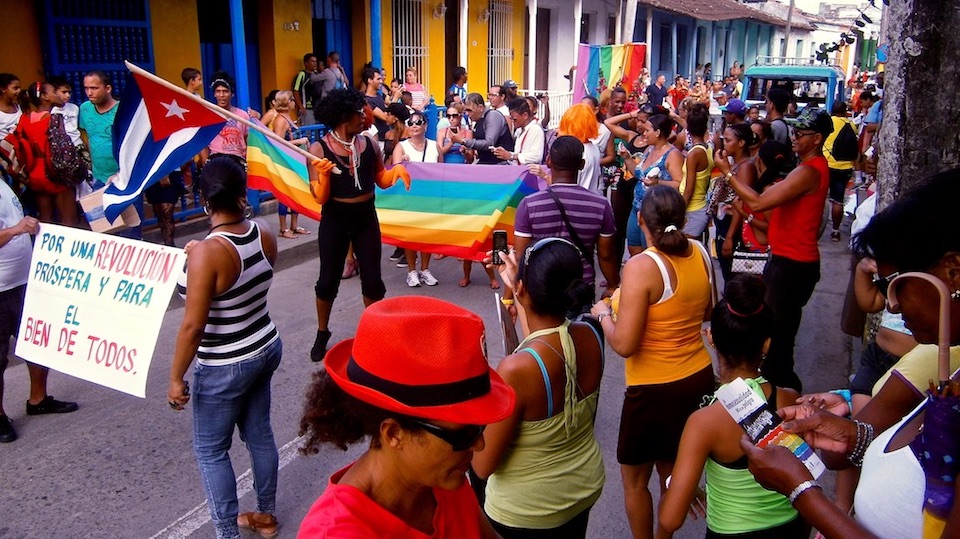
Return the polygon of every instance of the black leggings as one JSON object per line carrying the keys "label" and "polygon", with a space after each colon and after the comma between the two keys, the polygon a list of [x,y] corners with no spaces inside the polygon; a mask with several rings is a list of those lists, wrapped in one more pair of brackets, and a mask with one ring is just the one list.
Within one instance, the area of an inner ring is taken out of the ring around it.
{"label": "black leggings", "polygon": [[385,287],[381,277],[381,236],[373,198],[367,201],[356,203],[344,203],[330,199],[323,206],[318,235],[320,266],[320,272],[315,289],[317,299],[333,302],[337,295],[348,249],[352,242],[359,267],[362,294],[369,300],[377,301],[385,297]]}
{"label": "black leggings", "polygon": [[508,527],[488,518],[494,528],[500,535],[504,539],[581,539],[585,538],[588,524],[589,514],[593,506],[586,509],[569,521],[559,527],[548,529],[529,529]]}

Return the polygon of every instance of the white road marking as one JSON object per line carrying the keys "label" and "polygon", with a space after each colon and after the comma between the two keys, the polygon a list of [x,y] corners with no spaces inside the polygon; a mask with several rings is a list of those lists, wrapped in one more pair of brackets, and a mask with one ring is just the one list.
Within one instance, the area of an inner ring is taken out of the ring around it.
{"label": "white road marking", "polygon": [[[201,527],[211,521],[211,517],[205,500],[149,539],[184,539],[190,536]],[[302,437],[297,437],[286,444],[279,449],[279,470],[281,470],[296,457],[298,444],[302,441]],[[237,496],[239,500],[253,490],[253,478],[252,469],[248,469],[237,478]]]}

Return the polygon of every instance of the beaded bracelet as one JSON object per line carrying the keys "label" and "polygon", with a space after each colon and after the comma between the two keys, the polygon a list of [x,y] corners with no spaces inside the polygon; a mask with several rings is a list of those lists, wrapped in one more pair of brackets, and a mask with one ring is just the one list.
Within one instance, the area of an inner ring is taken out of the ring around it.
{"label": "beaded bracelet", "polygon": [[854,420],[857,430],[857,436],[854,449],[849,454],[848,459],[854,466],[858,468],[862,466],[864,455],[867,448],[874,439],[874,429],[872,425],[858,420]]}

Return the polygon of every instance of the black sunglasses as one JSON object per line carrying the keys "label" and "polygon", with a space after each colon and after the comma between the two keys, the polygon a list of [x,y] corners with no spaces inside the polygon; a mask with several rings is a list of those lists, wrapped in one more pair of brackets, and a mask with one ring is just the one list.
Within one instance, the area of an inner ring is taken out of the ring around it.
{"label": "black sunglasses", "polygon": [[900,271],[897,271],[885,276],[876,275],[872,280],[872,282],[877,288],[884,297],[887,297],[889,288],[890,282],[900,275]]}
{"label": "black sunglasses", "polygon": [[454,430],[443,428],[428,422],[412,418],[407,420],[414,425],[450,444],[453,451],[465,451],[472,447],[482,435],[487,425],[470,425]]}
{"label": "black sunglasses", "polygon": [[408,127],[424,125],[425,121],[421,119],[414,120],[410,119],[409,119],[405,122]]}
{"label": "black sunglasses", "polygon": [[458,113],[453,113],[451,114],[447,114],[447,117],[458,117],[461,115]]}

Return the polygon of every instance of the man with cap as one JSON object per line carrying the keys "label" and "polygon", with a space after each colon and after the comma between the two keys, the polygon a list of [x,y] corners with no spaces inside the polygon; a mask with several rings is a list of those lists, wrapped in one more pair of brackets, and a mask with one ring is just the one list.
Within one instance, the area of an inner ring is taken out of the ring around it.
{"label": "man with cap", "polygon": [[758,193],[738,177],[721,152],[717,152],[717,167],[743,202],[755,212],[773,211],[769,222],[768,237],[773,255],[765,268],[763,277],[767,287],[766,302],[771,308],[773,319],[773,330],[769,351],[762,369],[763,375],[774,385],[802,391],[802,385],[794,370],[794,345],[804,306],[810,298],[820,275],[820,257],[817,243],[820,225],[829,185],[829,167],[823,152],[824,142],[835,128],[828,112],[818,108],[806,107],[793,122],[792,145],[801,162],[781,181]]}
{"label": "man with cap", "polygon": [[501,86],[501,94],[503,97],[505,103],[508,103],[512,100],[518,97],[518,86],[516,82],[511,79],[507,79]]}
{"label": "man with cap", "polygon": [[744,123],[748,108],[742,100],[734,98],[728,101],[727,104],[720,107],[722,118],[722,122],[719,130],[715,133],[714,140],[714,148],[723,148],[722,136],[725,129],[729,126]]}

